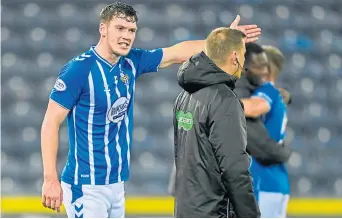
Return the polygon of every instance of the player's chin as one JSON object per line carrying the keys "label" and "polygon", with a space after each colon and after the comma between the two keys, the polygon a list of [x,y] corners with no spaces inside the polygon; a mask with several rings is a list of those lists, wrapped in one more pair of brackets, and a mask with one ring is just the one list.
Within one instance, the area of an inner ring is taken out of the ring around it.
{"label": "player's chin", "polygon": [[120,56],[126,56],[129,52],[131,49],[131,47],[126,47],[124,48],[118,48],[114,50],[114,53]]}

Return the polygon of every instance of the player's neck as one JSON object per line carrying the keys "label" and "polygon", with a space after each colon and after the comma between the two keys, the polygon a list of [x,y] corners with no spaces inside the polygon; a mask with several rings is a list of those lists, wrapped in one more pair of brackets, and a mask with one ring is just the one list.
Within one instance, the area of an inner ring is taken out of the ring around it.
{"label": "player's neck", "polygon": [[100,41],[95,47],[94,49],[100,56],[111,64],[113,65],[114,64],[119,60],[120,56],[118,56],[110,52],[106,46],[104,46]]}
{"label": "player's neck", "polygon": [[269,82],[270,81],[273,85],[274,83],[275,85],[276,79],[275,77],[271,75],[270,78]]}

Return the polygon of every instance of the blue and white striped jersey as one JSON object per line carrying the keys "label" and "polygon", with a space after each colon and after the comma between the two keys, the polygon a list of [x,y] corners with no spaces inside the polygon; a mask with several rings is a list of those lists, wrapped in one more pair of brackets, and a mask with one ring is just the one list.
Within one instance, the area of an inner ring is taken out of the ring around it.
{"label": "blue and white striped jersey", "polygon": [[[276,141],[280,143],[284,141],[286,128],[287,124],[287,112],[286,105],[283,100],[280,94],[279,90],[276,89],[272,83],[269,82],[264,84],[255,90],[253,96],[258,96],[263,98],[269,103],[270,107],[270,111],[263,116],[264,124],[271,138]],[[290,183],[288,178],[288,174],[286,169],[285,164],[279,164],[266,167],[260,164],[254,159],[251,166],[251,173],[254,180],[255,190],[258,191],[272,192],[286,194],[290,194]]]}
{"label": "blue and white striped jersey", "polygon": [[110,184],[122,181],[126,181],[129,177],[130,153],[132,140],[133,118],[133,109],[135,85],[136,80],[141,74],[149,72],[156,72],[161,62],[163,54],[162,49],[150,50],[132,49],[128,55],[120,58],[114,66],[97,54],[92,46],[90,50],[68,62],[61,70],[51,93],[50,98],[66,109],[70,110],[67,118],[69,141],[70,148],[67,162],[62,174],[62,181],[69,184],[84,184],[99,185]]}

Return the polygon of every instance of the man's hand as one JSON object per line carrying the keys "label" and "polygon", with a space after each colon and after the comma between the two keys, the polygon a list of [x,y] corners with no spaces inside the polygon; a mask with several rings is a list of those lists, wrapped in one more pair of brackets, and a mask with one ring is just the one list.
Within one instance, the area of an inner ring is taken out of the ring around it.
{"label": "man's hand", "polygon": [[252,118],[256,118],[268,112],[271,108],[270,103],[263,98],[258,96],[256,96],[249,98],[245,98],[241,99],[242,102],[244,106],[244,110],[246,117]]}
{"label": "man's hand", "polygon": [[238,14],[237,16],[230,26],[231,29],[235,29],[239,30],[244,33],[247,37],[245,41],[245,43],[247,43],[254,42],[258,40],[260,35],[261,35],[261,29],[256,25],[240,25],[239,27],[240,17]]}
{"label": "man's hand", "polygon": [[[161,62],[158,68],[164,68],[168,67],[173,64],[180,64],[186,61],[195,54],[199,53],[204,50],[205,46],[205,40],[197,40],[193,41],[185,41],[172,46],[171,47],[163,48],[163,57]],[[261,29],[256,25],[239,25],[240,20],[240,16],[238,14],[236,18],[230,26],[231,29],[237,29],[244,33],[247,37],[245,39],[245,43],[254,42],[258,40],[261,33]]]}
{"label": "man's hand", "polygon": [[289,91],[284,88],[278,88],[278,90],[280,91],[281,97],[282,95],[284,102],[287,104],[285,105],[289,105],[291,102],[291,95]]}
{"label": "man's hand", "polygon": [[53,179],[44,179],[43,185],[42,188],[42,202],[43,206],[49,208],[58,212],[60,212],[60,208],[62,205],[63,199],[63,195],[61,185],[57,177]]}

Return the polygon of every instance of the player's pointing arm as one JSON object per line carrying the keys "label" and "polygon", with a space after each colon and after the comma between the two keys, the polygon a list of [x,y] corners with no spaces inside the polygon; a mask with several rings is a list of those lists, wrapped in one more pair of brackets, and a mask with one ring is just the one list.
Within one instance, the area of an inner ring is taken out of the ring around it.
{"label": "player's pointing arm", "polygon": [[[163,58],[160,65],[160,68],[164,68],[169,66],[173,64],[178,64],[182,63],[187,60],[192,56],[204,50],[205,44],[205,40],[198,40],[194,41],[186,41],[182,42],[170,47],[163,48]],[[243,25],[239,26],[240,17],[239,14],[230,26],[230,28],[234,29],[238,29],[247,35],[246,43],[251,42],[255,42],[258,38],[261,33],[261,29],[256,25]]]}

